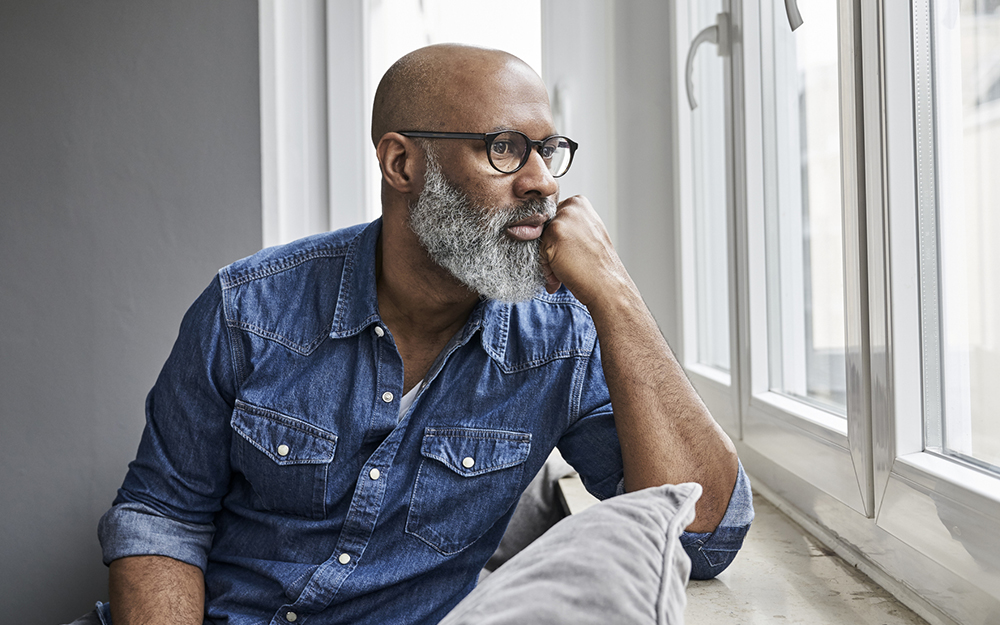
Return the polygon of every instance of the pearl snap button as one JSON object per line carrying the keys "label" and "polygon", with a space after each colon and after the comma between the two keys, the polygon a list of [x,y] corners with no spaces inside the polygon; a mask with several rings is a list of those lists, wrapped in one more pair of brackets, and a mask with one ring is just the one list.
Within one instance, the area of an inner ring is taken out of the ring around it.
{"label": "pearl snap button", "polygon": [[347,564],[351,561],[351,557],[348,553],[343,553],[338,557],[338,561],[342,564],[346,565]]}
{"label": "pearl snap button", "polygon": [[376,468],[372,468],[369,474],[369,475],[372,480],[378,480],[380,476],[380,471]]}
{"label": "pearl snap button", "polygon": [[298,618],[296,613],[291,611],[290,611],[286,613],[285,618],[288,622],[295,622]]}
{"label": "pearl snap button", "polygon": [[386,391],[382,396],[383,401],[387,403],[391,403],[393,400],[393,393]]}
{"label": "pearl snap button", "polygon": [[282,444],[278,446],[277,451],[278,455],[283,457],[289,455],[290,449],[286,444]]}
{"label": "pearl snap button", "polygon": [[383,337],[385,332],[384,331],[380,326],[375,326],[374,331],[377,337]]}
{"label": "pearl snap button", "polygon": [[472,468],[475,464],[475,460],[471,457],[467,457],[462,460],[462,463],[463,467],[468,468]]}

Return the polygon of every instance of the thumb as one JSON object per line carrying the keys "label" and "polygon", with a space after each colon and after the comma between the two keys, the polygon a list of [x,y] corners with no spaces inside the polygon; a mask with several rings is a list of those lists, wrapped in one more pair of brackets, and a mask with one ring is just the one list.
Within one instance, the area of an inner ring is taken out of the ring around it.
{"label": "thumb", "polygon": [[541,269],[544,279],[546,292],[551,294],[556,292],[562,283],[552,270],[550,262],[554,256],[554,250],[543,240],[539,248],[540,264]]}

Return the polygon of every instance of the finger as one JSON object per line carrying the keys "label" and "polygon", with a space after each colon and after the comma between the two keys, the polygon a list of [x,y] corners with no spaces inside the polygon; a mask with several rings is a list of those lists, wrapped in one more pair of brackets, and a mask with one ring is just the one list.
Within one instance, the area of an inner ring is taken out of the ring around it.
{"label": "finger", "polygon": [[544,251],[541,255],[541,261],[540,265],[545,283],[545,288],[547,293],[552,294],[556,292],[561,285],[561,281],[556,277],[549,264]]}

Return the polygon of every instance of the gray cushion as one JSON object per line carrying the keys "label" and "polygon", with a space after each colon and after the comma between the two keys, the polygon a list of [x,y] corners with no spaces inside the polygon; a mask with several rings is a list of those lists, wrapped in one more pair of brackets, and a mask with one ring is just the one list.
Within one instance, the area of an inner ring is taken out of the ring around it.
{"label": "gray cushion", "polygon": [[532,623],[567,624],[647,623],[661,625],[682,624],[686,599],[685,588],[690,570],[690,562],[678,539],[683,530],[694,518],[694,505],[701,493],[701,485],[690,483],[657,487],[611,498],[563,520],[490,575],[443,620],[440,625],[488,625]]}

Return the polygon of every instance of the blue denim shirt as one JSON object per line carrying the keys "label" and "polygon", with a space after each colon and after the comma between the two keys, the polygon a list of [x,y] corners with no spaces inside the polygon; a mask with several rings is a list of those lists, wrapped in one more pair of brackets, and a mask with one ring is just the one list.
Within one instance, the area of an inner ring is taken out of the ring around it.
{"label": "blue denim shirt", "polygon": [[[268,249],[223,269],[185,315],[176,344],[146,402],[147,424],[137,453],[111,510],[102,518],[100,532],[105,562],[130,555],[163,554],[202,568],[206,583],[206,620],[234,623],[371,623],[436,622],[474,587],[479,571],[498,544],[520,494],[556,444],[593,494],[603,499],[618,494],[624,473],[595,331],[587,310],[565,290],[517,305],[482,300],[430,368],[412,406],[400,417],[404,367],[391,333],[380,321],[375,288],[375,250],[382,223],[378,221]],[[741,482],[730,506],[740,542],[748,521],[749,486]],[[735,553],[739,541],[712,542],[712,535],[689,535],[697,541],[690,553],[713,549]]]}

